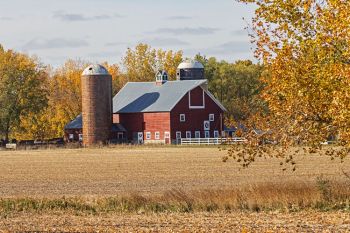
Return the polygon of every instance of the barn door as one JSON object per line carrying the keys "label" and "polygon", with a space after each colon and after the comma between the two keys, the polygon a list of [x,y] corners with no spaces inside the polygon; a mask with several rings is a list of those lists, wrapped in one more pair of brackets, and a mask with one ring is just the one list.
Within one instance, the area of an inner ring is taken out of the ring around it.
{"label": "barn door", "polygon": [[165,144],[170,144],[170,132],[165,132],[164,134]]}
{"label": "barn door", "polygon": [[138,144],[143,144],[144,143],[143,132],[138,132],[137,136],[138,134]]}

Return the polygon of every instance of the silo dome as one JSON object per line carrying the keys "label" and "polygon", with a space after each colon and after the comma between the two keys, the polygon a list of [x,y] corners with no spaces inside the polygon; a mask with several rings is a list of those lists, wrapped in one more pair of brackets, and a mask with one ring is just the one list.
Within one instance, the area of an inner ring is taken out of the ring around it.
{"label": "silo dome", "polygon": [[83,76],[88,75],[109,75],[109,73],[107,69],[103,66],[98,64],[93,64],[91,65],[90,65],[84,70],[82,74]]}
{"label": "silo dome", "polygon": [[204,66],[199,62],[195,60],[187,60],[183,62],[178,66],[178,69],[204,69]]}
{"label": "silo dome", "polygon": [[203,64],[195,60],[187,60],[179,64],[177,71],[177,80],[198,80],[205,79],[204,74],[204,68]]}

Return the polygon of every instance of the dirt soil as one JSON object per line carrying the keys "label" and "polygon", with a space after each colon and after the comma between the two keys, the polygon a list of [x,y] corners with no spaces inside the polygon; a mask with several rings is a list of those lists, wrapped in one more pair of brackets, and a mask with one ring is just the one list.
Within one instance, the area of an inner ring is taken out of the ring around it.
{"label": "dirt soil", "polygon": [[221,158],[227,153],[215,147],[211,148],[161,147],[132,147],[130,148],[79,149],[71,150],[16,151],[0,151],[0,197],[51,197],[74,196],[107,196],[123,194],[138,193],[144,195],[151,195],[160,194],[172,189],[180,189],[185,191],[213,189],[228,189],[265,183],[308,182],[314,184],[317,177],[321,175],[328,179],[340,181],[346,179],[341,170],[350,171],[350,162],[347,158],[343,164],[336,160],[332,161],[328,158],[315,155],[310,156],[299,156],[296,160],[298,169],[294,172],[289,169],[283,172],[277,159],[260,159],[248,169],[243,169],[233,160],[224,163]]}
{"label": "dirt soil", "polygon": [[342,212],[308,212],[288,213],[280,213],[276,212],[268,213],[216,213],[172,214],[137,214],[115,215],[91,216],[57,215],[20,215],[5,219],[0,219],[0,231],[7,232],[67,232],[350,232],[350,214]]}

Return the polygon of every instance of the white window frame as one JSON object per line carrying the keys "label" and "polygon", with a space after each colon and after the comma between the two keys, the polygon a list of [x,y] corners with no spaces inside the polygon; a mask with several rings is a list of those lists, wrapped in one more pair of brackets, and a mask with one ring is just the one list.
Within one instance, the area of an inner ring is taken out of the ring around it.
{"label": "white window frame", "polygon": [[170,132],[166,131],[164,134],[164,139],[170,139]]}
{"label": "white window frame", "polygon": [[210,131],[206,130],[205,133],[205,138],[210,138]]}
{"label": "white window frame", "polygon": [[226,132],[224,131],[221,132],[222,137],[226,137]]}
{"label": "white window frame", "polygon": [[69,140],[73,140],[74,138],[74,134],[70,133],[68,136]]}
{"label": "white window frame", "polygon": [[192,135],[191,131],[186,131],[186,137],[187,139],[191,139]]}
{"label": "white window frame", "polygon": [[180,114],[180,122],[186,122],[186,115],[184,114]]}
{"label": "white window frame", "polygon": [[118,132],[117,134],[117,138],[120,139],[124,139],[124,133],[122,132]]}
{"label": "white window frame", "polygon": [[155,133],[155,140],[160,140],[160,132],[158,131],[156,132]]}
{"label": "white window frame", "polygon": [[214,130],[214,138],[219,138],[219,131],[218,130]]}
{"label": "white window frame", "polygon": [[[210,121],[204,121],[203,123],[203,127],[205,131],[211,130],[210,129]],[[206,127],[207,124],[208,127]]]}
{"label": "white window frame", "polygon": [[176,139],[181,139],[182,137],[181,131],[177,131],[176,134]]}
{"label": "white window frame", "polygon": [[195,131],[195,138],[201,138],[201,132],[199,131]]}
{"label": "white window frame", "polygon": [[83,134],[79,134],[79,135],[78,138],[79,136],[79,141],[83,141]]}
{"label": "white window frame", "polygon": [[209,121],[213,122],[215,119],[215,114],[209,114]]}
{"label": "white window frame", "polygon": [[146,140],[151,140],[151,132],[146,132]]}

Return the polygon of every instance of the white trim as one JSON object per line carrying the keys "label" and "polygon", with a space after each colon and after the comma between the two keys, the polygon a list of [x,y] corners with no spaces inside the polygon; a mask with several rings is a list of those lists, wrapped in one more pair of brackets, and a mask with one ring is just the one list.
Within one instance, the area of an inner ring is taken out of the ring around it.
{"label": "white trim", "polygon": [[182,138],[181,131],[176,131],[176,139],[181,139]]}
{"label": "white trim", "polygon": [[209,97],[224,111],[227,112],[227,109],[221,104],[219,100],[218,100],[207,90],[205,90],[202,88]]}
{"label": "white trim", "polygon": [[83,134],[80,134],[78,135],[79,141],[83,141]]}
{"label": "white trim", "polygon": [[[180,114],[179,117],[179,121],[182,122],[186,122],[186,115],[184,114]],[[182,119],[183,116],[183,121]]]}
{"label": "white trim", "polygon": [[137,143],[139,144],[143,144],[144,142],[144,133],[142,132],[137,132]]}
{"label": "white trim", "polygon": [[164,139],[170,139],[170,132],[166,131],[164,133]]}
{"label": "white trim", "polygon": [[155,140],[159,140],[160,138],[160,132],[158,131],[156,132],[155,133]]}
{"label": "white trim", "polygon": [[202,90],[202,96],[203,100],[202,101],[203,105],[199,106],[192,106],[191,103],[191,92],[193,89],[188,92],[189,100],[189,109],[205,109],[205,93],[204,89],[200,86]]}
{"label": "white trim", "polygon": [[195,131],[195,138],[201,138],[201,131]]}
{"label": "white trim", "polygon": [[210,138],[210,131],[206,130],[208,131],[205,131],[205,138]]}
{"label": "white trim", "polygon": [[146,132],[146,140],[151,140],[151,132]]}
{"label": "white trim", "polygon": [[[117,139],[124,139],[124,133],[122,132],[118,132],[117,135]],[[120,136],[121,136],[121,137],[120,138]]]}
{"label": "white trim", "polygon": [[191,131],[186,131],[186,138],[189,139],[193,136],[192,135]]}
{"label": "white trim", "polygon": [[226,132],[223,130],[221,133],[222,138],[223,137],[226,137]]}
{"label": "white trim", "polygon": [[[198,82],[198,84],[192,88],[188,90],[185,94],[181,95],[181,96],[174,104],[170,109],[171,112],[183,97],[184,98],[188,92],[188,91],[192,91],[194,89],[198,87],[201,87],[203,89],[202,85],[208,84],[208,80],[204,79],[203,80],[194,80],[196,81]],[[167,81],[170,82],[182,82],[184,81],[180,81],[176,80],[178,81]],[[191,81],[195,81],[193,80],[191,80]],[[166,110],[165,112],[167,112]]]}
{"label": "white trim", "polygon": [[74,139],[74,134],[70,133],[68,136],[69,139],[72,140]]}
{"label": "white trim", "polygon": [[210,121],[204,121],[203,124],[203,128],[205,131],[210,130]]}
{"label": "white trim", "polygon": [[219,131],[218,130],[214,130],[214,138],[219,138]]}
{"label": "white trim", "polygon": [[213,122],[214,120],[215,122],[215,114],[209,114],[209,121]]}

